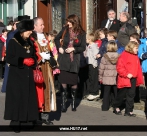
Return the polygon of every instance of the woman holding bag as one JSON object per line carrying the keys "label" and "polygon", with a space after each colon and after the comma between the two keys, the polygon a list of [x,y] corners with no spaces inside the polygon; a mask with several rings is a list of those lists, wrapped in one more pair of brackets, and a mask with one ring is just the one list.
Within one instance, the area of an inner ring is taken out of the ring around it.
{"label": "woman holding bag", "polygon": [[[56,45],[59,52],[58,60],[60,72],[59,76],[59,80],[61,84],[62,100],[62,107],[61,111],[64,112],[66,112],[67,108],[66,110],[67,88],[67,84],[71,86],[72,102],[72,111],[76,111],[75,103],[76,91],[77,91],[78,75],[80,64],[80,53],[81,53],[85,50],[86,46],[86,34],[82,27],[80,23],[80,20],[78,16],[73,14],[74,15],[69,15],[66,20],[66,26],[64,27],[63,28],[56,37],[55,40],[55,45]],[[61,42],[60,44],[61,38],[63,38],[63,44],[61,47]]]}

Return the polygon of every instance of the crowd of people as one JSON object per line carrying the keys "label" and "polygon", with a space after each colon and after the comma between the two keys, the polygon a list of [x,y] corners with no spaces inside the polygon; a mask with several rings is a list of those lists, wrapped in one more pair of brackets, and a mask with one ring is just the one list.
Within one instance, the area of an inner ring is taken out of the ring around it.
{"label": "crowd of people", "polygon": [[[42,17],[37,17],[32,20],[28,19],[23,20],[12,23],[12,29],[8,31],[4,25],[0,37],[0,55],[1,58],[0,75],[2,79],[4,75],[2,90],[2,92],[6,92],[4,119],[11,120],[10,124],[19,126],[23,123],[37,123],[40,121],[48,125],[54,124],[49,119],[49,112],[57,110],[56,101],[56,95],[58,89],[62,100],[61,105],[61,112],[67,112],[67,103],[69,89],[72,98],[71,109],[74,113],[76,110],[76,100],[78,95],[81,99],[86,99],[90,101],[97,99],[102,99],[102,111],[108,111],[111,106],[113,106],[114,110],[113,112],[117,115],[121,115],[121,105],[126,97],[125,116],[135,117],[136,116],[133,112],[134,102],[136,92],[139,88],[139,86],[145,83],[147,68],[146,69],[147,61],[147,56],[146,39],[140,37],[139,31],[135,29],[136,27],[131,24],[129,13],[125,12],[120,13],[120,17],[117,21],[115,11],[111,9],[107,13],[108,19],[102,21],[100,28],[88,34],[82,28],[79,17],[73,14],[68,16],[66,20],[66,23],[59,33],[55,30],[53,30],[47,33],[44,32],[44,23]],[[1,62],[6,62],[5,67],[5,71],[3,74],[1,68],[5,64]],[[10,28],[10,22],[7,28]],[[54,60],[56,65],[53,66]],[[138,102],[140,101],[139,96],[138,97]],[[39,74],[35,75],[36,71]]]}

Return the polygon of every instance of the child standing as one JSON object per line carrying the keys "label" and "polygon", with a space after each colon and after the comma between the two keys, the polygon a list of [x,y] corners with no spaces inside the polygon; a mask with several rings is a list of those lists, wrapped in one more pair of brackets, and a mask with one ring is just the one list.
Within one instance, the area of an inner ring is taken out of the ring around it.
{"label": "child standing", "polygon": [[0,80],[2,80],[4,72],[5,59],[4,59],[6,56],[6,46],[7,32],[8,32],[7,29],[3,29],[2,31],[2,35],[0,35]]}
{"label": "child standing", "polygon": [[108,111],[110,106],[110,95],[111,97],[110,93],[112,88],[114,92],[114,98],[115,98],[117,94],[116,77],[117,76],[116,65],[119,55],[116,51],[117,51],[117,43],[116,45],[115,41],[110,41],[112,42],[108,42],[107,47],[107,53],[103,55],[99,68],[99,81],[103,83],[104,87],[104,93],[103,98],[102,111]]}
{"label": "child standing", "polygon": [[[117,53],[120,54],[124,51],[124,47],[120,44],[118,40],[116,40],[117,36],[117,32],[113,30],[109,30],[107,33],[107,36],[108,42],[112,41],[116,42],[117,46]],[[114,99],[114,95],[116,98],[116,96],[114,91],[111,91],[111,95],[110,104],[112,107],[115,97]],[[106,47],[107,49],[107,44]]]}
{"label": "child standing", "polygon": [[97,53],[98,55],[99,49],[100,48],[98,48],[96,43],[94,43],[94,34],[90,33],[92,34],[87,35],[87,39],[86,39],[88,44],[89,44],[86,51],[86,59],[89,66],[88,65],[89,70],[89,74],[88,72],[89,78],[87,82],[87,90],[89,93],[88,97],[87,98],[88,100],[92,100],[98,97],[99,97],[98,92],[98,67],[97,69],[98,64],[96,58]]}
{"label": "child standing", "polygon": [[114,112],[116,115],[120,115],[122,114],[119,107],[120,107],[122,103],[125,96],[126,96],[126,104],[124,117],[125,116],[135,117],[137,115],[133,114],[134,101],[135,93],[136,86],[143,84],[143,79],[142,72],[140,64],[140,61],[137,55],[138,49],[139,44],[133,41],[131,41],[126,45],[125,50],[121,55],[118,60],[117,65],[118,78],[117,85],[118,89],[119,87],[119,92],[118,92],[116,100],[115,98],[114,107]]}
{"label": "child standing", "polygon": [[[56,34],[57,36],[57,31],[56,30],[52,30],[54,31],[49,31],[51,32],[47,33],[48,39],[49,44],[48,44],[51,51],[53,55],[55,60],[57,61],[58,55],[58,54],[54,41]],[[55,88],[56,90],[56,94],[60,89],[60,85],[58,80],[58,76],[60,72],[61,71],[57,68],[55,69],[53,69],[54,81]]]}
{"label": "child standing", "polygon": [[106,53],[106,48],[105,47],[108,41],[107,38],[107,30],[108,32],[107,28],[103,28],[99,30],[99,36],[102,42],[100,47],[99,50],[99,51],[96,57],[97,57],[98,61],[98,66],[100,64],[101,58],[102,58],[104,53]]}
{"label": "child standing", "polygon": [[[98,63],[98,67],[100,63],[101,62],[101,58],[102,58],[104,53],[106,53],[106,47],[105,47],[108,41],[107,38],[107,30],[108,32],[107,28],[102,28],[100,29],[99,29],[98,33],[100,38],[102,42],[100,47],[99,50],[98,54],[96,55]],[[104,84],[100,83],[100,89],[101,87],[100,91],[101,89],[100,99],[103,99],[103,92],[104,88],[103,90],[103,85]]]}
{"label": "child standing", "polygon": [[100,34],[99,34],[101,29],[97,29],[94,34],[94,40],[98,47],[100,48],[100,47],[102,43],[100,36]]}
{"label": "child standing", "polygon": [[121,54],[124,50],[124,46],[121,45],[117,39],[116,41],[117,36],[117,32],[113,30],[109,30],[107,34],[107,37],[108,41],[115,41],[117,45],[118,50],[117,51],[118,54]]}
{"label": "child standing", "polygon": [[[144,86],[147,87],[147,28],[145,28],[144,33],[145,33],[145,37],[140,39],[140,45],[138,49],[138,55],[141,61],[142,70],[144,77]],[[146,95],[146,99],[147,101],[147,90],[146,89],[144,90],[146,93],[145,92]],[[137,95],[135,101],[140,100],[140,97],[138,100],[137,97],[138,99]],[[141,90],[138,89],[137,91],[139,92]]]}
{"label": "child standing", "polygon": [[[139,44],[140,44],[140,35],[138,33],[134,33],[130,35],[130,41],[134,41]],[[134,101],[134,103],[140,103],[140,88],[139,87],[140,86],[136,87]],[[141,45],[139,45],[138,52],[139,59],[141,55],[143,53],[139,51],[141,51],[141,47],[140,49]],[[146,47],[145,45],[145,49],[146,51]],[[143,63],[144,62],[140,63],[143,64]],[[143,69],[142,70],[144,73]],[[141,53],[141,54],[140,55],[140,53]]]}

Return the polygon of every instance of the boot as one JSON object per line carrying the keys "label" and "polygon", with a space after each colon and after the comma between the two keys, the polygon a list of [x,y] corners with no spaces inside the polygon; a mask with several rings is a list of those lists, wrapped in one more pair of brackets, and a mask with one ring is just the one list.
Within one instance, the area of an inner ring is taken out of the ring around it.
{"label": "boot", "polygon": [[15,133],[20,133],[21,129],[20,123],[21,122],[17,121],[12,120],[10,123],[10,126]]}
{"label": "boot", "polygon": [[61,110],[62,112],[66,112],[67,108],[66,106],[67,96],[67,88],[63,88],[62,93],[62,105]]}
{"label": "boot", "polygon": [[76,99],[76,93],[77,89],[73,89],[71,88],[72,101],[71,107],[72,105],[72,111],[76,111],[76,101],[75,103]]}
{"label": "boot", "polygon": [[47,125],[53,125],[53,121],[52,123],[49,119],[49,113],[42,113],[41,115],[42,123],[45,123]]}

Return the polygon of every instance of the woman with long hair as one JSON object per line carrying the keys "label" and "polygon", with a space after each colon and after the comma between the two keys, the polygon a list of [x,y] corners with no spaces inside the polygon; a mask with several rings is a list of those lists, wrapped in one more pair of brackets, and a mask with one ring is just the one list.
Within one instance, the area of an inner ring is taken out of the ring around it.
{"label": "woman with long hair", "polygon": [[[86,34],[81,25],[79,17],[77,15],[71,14],[73,15],[69,15],[66,20],[66,24],[56,37],[55,39],[55,43],[59,52],[58,60],[60,72],[59,76],[59,80],[61,84],[62,100],[62,107],[61,111],[64,112],[66,112],[66,108],[67,92],[67,84],[71,86],[72,102],[72,111],[76,111],[75,100],[77,88],[78,79],[78,75],[80,64],[80,53],[81,53],[85,50],[86,46]],[[61,43],[61,39],[63,43],[62,45]]]}

